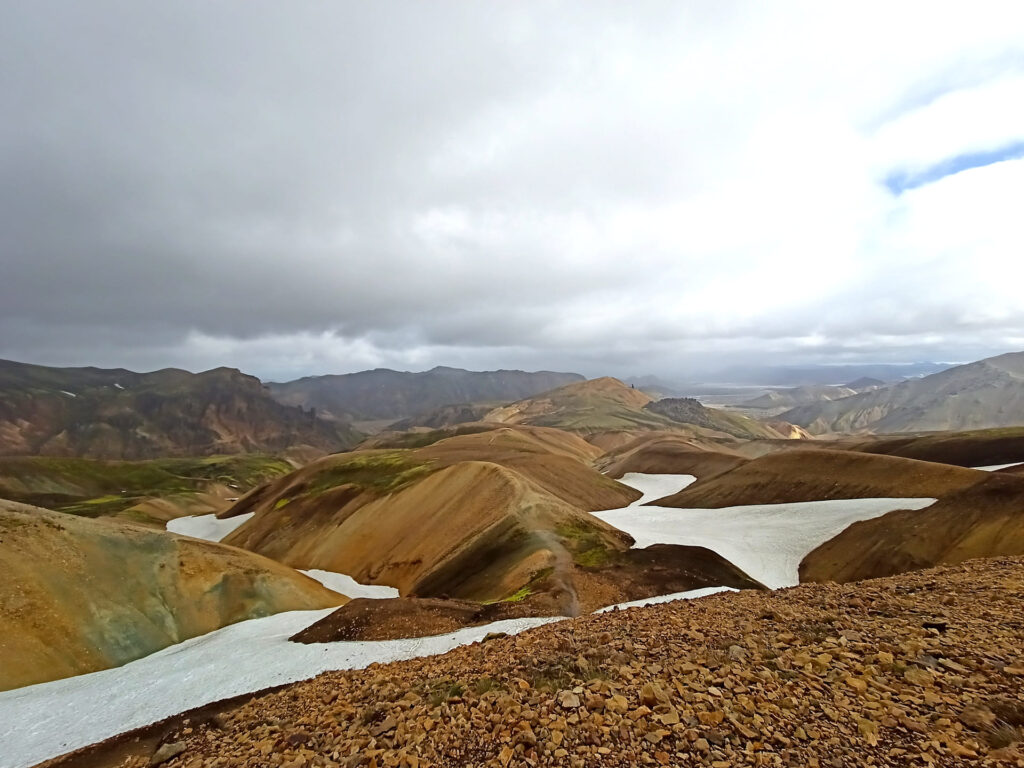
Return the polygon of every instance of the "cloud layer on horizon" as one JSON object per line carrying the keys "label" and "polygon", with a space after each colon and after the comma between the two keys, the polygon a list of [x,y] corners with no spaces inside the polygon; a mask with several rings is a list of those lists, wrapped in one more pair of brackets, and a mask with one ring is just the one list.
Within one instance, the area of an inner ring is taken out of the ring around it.
{"label": "cloud layer on horizon", "polygon": [[0,356],[42,363],[204,368],[227,363],[275,379],[379,366],[419,369],[434,366],[560,368],[588,373],[679,372],[730,363],[963,359],[1024,347],[1024,236],[1019,210],[1024,184],[1024,7],[1017,3],[942,4],[682,3],[242,3],[34,0],[0,8],[0,169],[0,224],[4,246],[0,301]]}

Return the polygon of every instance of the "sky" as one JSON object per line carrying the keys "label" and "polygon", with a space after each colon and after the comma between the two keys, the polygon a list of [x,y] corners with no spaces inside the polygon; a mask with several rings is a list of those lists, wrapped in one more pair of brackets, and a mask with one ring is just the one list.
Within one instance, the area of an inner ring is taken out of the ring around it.
{"label": "sky", "polygon": [[233,0],[6,0],[0,14],[0,357],[44,364],[204,369],[226,364],[272,380],[383,367],[420,371],[436,366],[573,370],[586,374],[688,376],[730,365],[961,361],[1024,348],[1024,2],[614,2],[357,2]]}

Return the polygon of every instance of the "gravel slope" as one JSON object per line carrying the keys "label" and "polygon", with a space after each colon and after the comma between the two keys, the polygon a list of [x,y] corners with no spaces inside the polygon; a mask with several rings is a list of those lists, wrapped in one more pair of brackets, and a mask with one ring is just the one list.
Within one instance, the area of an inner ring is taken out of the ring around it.
{"label": "gravel slope", "polygon": [[[773,593],[747,591],[575,619],[456,650],[443,656],[324,675],[227,710],[212,721],[181,722],[162,735],[164,753],[177,752],[166,768],[357,766],[705,766],[903,766],[1024,765],[1024,558],[1001,558],[854,584],[813,584]],[[104,749],[91,754],[88,766],[147,766],[155,743],[104,763]],[[83,754],[58,765],[81,767]]]}

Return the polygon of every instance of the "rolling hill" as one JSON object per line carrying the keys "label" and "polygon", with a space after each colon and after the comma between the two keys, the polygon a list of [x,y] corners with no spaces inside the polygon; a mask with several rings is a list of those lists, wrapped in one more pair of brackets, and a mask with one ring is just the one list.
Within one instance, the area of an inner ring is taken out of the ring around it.
{"label": "rolling hill", "polygon": [[0,360],[0,455],[40,455],[119,459],[135,459],[241,453],[278,453],[291,448],[310,448],[322,453],[351,447],[361,437],[348,426],[328,423],[299,408],[285,406],[272,399],[258,379],[224,367],[196,374],[174,368],[147,373],[135,373],[123,369],[53,368]]}
{"label": "rolling hill", "polygon": [[398,420],[411,417],[429,418],[429,413],[445,406],[459,404],[500,403],[518,400],[584,378],[578,374],[543,371],[539,372],[508,370],[477,372],[439,366],[431,370],[417,373],[380,369],[349,374],[305,377],[291,382],[267,384],[269,391],[280,403],[314,409],[321,417],[341,421],[364,420]]}
{"label": "rolling hill", "polygon": [[1011,353],[948,369],[938,373],[834,401],[801,406],[780,414],[780,418],[806,428],[814,434],[853,432],[862,431],[880,433],[981,429],[1024,425],[1024,352]]}
{"label": "rolling hill", "polygon": [[552,429],[516,426],[451,437],[416,450],[363,450],[327,457],[253,492],[221,516],[256,513],[224,540],[227,544],[247,548],[299,568],[320,568],[348,573],[361,582],[396,586],[404,597],[442,597],[478,601],[525,601],[528,611],[539,615],[573,614],[612,603],[705,586],[760,587],[713,552],[693,547],[670,547],[664,551],[632,550],[630,537],[591,515],[591,511],[626,506],[641,494],[598,473],[591,464],[601,451],[575,435]]}
{"label": "rolling hill", "polygon": [[292,471],[295,466],[282,459],[255,454],[247,455],[159,459],[132,462],[61,457],[0,457],[0,498],[87,517],[117,517],[162,528],[169,519],[185,515],[215,513],[225,510],[244,493],[269,480]]}

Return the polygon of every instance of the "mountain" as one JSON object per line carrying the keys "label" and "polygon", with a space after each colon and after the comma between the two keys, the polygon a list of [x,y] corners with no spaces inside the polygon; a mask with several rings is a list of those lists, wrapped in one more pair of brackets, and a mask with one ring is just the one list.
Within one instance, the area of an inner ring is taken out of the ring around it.
{"label": "mountain", "polygon": [[545,371],[533,372],[506,370],[478,372],[446,367],[437,367],[429,371],[415,373],[381,369],[349,374],[307,377],[289,382],[268,384],[269,391],[280,403],[314,409],[322,417],[341,421],[362,420],[394,420],[423,415],[447,405],[479,403],[503,403],[521,399],[584,378],[577,374]]}
{"label": "mountain", "polygon": [[643,409],[663,416],[679,424],[691,425],[722,433],[738,438],[748,439],[761,437],[765,438],[788,437],[787,433],[771,426],[751,419],[743,415],[706,407],[695,398],[665,398],[646,404]]}
{"label": "mountain", "polygon": [[780,414],[780,418],[806,428],[814,434],[865,431],[880,433],[978,429],[1024,425],[1024,352],[1003,355],[956,367],[931,375],[835,401],[798,407]]}
{"label": "mountain", "polygon": [[125,459],[261,452],[274,453],[301,446],[324,452],[340,450],[355,444],[359,437],[350,427],[328,423],[301,409],[280,404],[271,397],[258,379],[226,367],[195,374],[174,368],[139,374],[122,369],[76,368],[53,368],[0,360],[0,455],[43,455]]}
{"label": "mountain", "polygon": [[588,434],[607,432],[666,430],[684,430],[700,434],[717,434],[723,437],[785,437],[777,430],[743,416],[705,407],[692,398],[674,398],[659,400],[612,377],[606,377],[574,383],[494,410],[485,416],[486,421],[551,427]]}
{"label": "mountain", "polygon": [[387,430],[401,432],[411,430],[418,427],[432,429],[441,429],[466,423],[478,421],[493,409],[491,405],[483,404],[460,403],[442,406],[436,409],[397,421],[388,426]]}
{"label": "mountain", "polygon": [[91,520],[0,499],[0,659],[0,690],[38,683],[123,664],[168,646],[242,620],[288,611],[320,609],[340,605],[346,599],[296,571],[247,551],[110,520]]}

